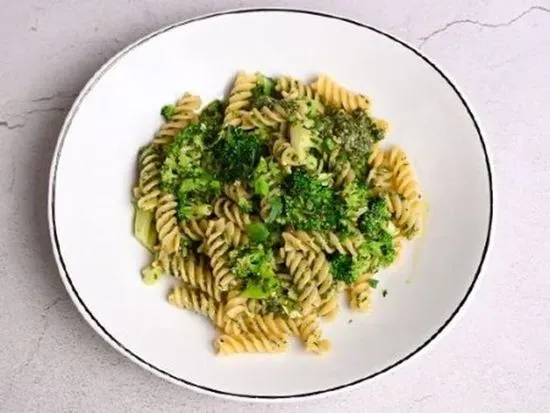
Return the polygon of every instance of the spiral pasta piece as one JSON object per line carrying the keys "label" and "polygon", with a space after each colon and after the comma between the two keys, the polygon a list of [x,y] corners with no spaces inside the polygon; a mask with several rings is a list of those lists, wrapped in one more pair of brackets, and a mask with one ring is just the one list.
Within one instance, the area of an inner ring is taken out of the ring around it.
{"label": "spiral pasta piece", "polygon": [[377,168],[371,168],[367,176],[366,182],[372,186],[373,190],[377,193],[382,193],[387,192],[391,189],[393,176],[388,166],[382,166]]}
{"label": "spiral pasta piece", "polygon": [[156,225],[156,229],[158,233],[158,238],[160,242],[161,250],[169,254],[178,251],[180,247],[181,235],[178,224],[176,213],[177,202],[175,196],[172,194],[165,194],[159,199],[158,206],[155,212]]}
{"label": "spiral pasta piece", "polygon": [[227,334],[223,334],[214,341],[214,348],[216,353],[222,355],[227,355],[239,353],[278,353],[286,351],[288,348],[288,342],[285,340],[269,337],[260,333],[244,333],[239,335]]}
{"label": "spiral pasta piece", "polygon": [[380,149],[380,145],[377,144],[372,147],[372,149],[368,159],[368,165],[372,168],[379,168],[385,164],[386,160],[386,153],[381,147]]}
{"label": "spiral pasta piece", "polygon": [[296,150],[285,137],[279,136],[274,142],[272,148],[273,155],[280,165],[284,172],[290,173],[293,167],[305,164],[300,158]]}
{"label": "spiral pasta piece", "polygon": [[252,206],[251,199],[252,199],[252,195],[246,186],[240,181],[236,181],[232,183],[226,183],[224,186],[224,192],[227,197],[238,205],[241,210],[246,212],[250,210]]}
{"label": "spiral pasta piece", "polygon": [[244,111],[240,114],[243,120],[241,127],[246,130],[263,127],[276,128],[287,122],[288,115],[285,109],[280,105],[275,105],[272,109],[267,106],[263,106],[261,109],[254,108],[250,111]]}
{"label": "spiral pasta piece", "polygon": [[287,317],[277,316],[272,313],[264,315],[254,315],[246,317],[244,321],[245,331],[264,334],[269,337],[275,337],[281,339],[286,339],[289,334],[291,334],[299,336],[299,329],[296,321]]}
{"label": "spiral pasta piece", "polygon": [[320,253],[315,254],[315,258],[311,261],[311,273],[315,280],[319,293],[321,297],[325,297],[333,288],[333,278],[330,269],[330,265],[328,262],[324,253],[320,251]]}
{"label": "spiral pasta piece", "polygon": [[284,244],[285,251],[289,251],[296,250],[301,252],[306,253],[312,252],[317,253],[321,251],[321,248],[317,244],[313,238],[307,233],[303,231],[298,231],[290,230],[282,233],[282,237],[284,241],[285,245]]}
{"label": "spiral pasta piece", "polygon": [[159,153],[159,149],[157,145],[151,144],[144,148],[141,152],[138,159],[139,175],[137,188],[134,191],[134,195],[137,199],[137,207],[143,210],[152,211],[157,207],[158,199],[161,195],[160,186],[160,175],[161,161]]}
{"label": "spiral pasta piece", "polygon": [[313,88],[292,77],[286,76],[282,76],[277,79],[275,89],[285,98],[293,99],[305,97],[311,99],[317,99],[317,94]]}
{"label": "spiral pasta piece", "polygon": [[351,309],[361,311],[369,311],[371,303],[370,297],[372,288],[369,283],[369,279],[370,279],[372,275],[368,273],[364,273],[358,277],[354,284],[352,284],[349,290],[349,302]]}
{"label": "spiral pasta piece", "polygon": [[395,190],[407,200],[415,200],[420,199],[420,191],[411,165],[404,151],[397,147],[394,147],[389,150],[388,157],[388,164],[392,171]]}
{"label": "spiral pasta piece", "polygon": [[400,230],[402,234],[409,239],[422,230],[422,202],[417,200],[412,200],[406,199],[395,193],[391,193],[386,196],[389,210],[392,214],[395,224]]}
{"label": "spiral pasta piece", "polygon": [[300,336],[305,346],[307,351],[317,354],[322,354],[330,350],[331,346],[330,340],[322,339],[322,332],[315,314],[311,314],[306,316],[301,320],[299,329],[300,331]]}
{"label": "spiral pasta piece", "polygon": [[208,220],[204,219],[199,220],[191,220],[182,222],[180,225],[182,232],[193,241],[200,241],[204,239],[206,231],[208,224]]}
{"label": "spiral pasta piece", "polygon": [[302,314],[306,315],[314,312],[317,307],[319,307],[321,300],[316,284],[315,280],[312,275],[310,267],[311,262],[314,257],[310,256],[309,259],[301,252],[293,251],[285,251],[285,263],[293,280],[295,286],[298,293],[298,299],[301,306]]}
{"label": "spiral pasta piece", "polygon": [[250,75],[243,72],[239,72],[236,78],[228,100],[228,103],[225,110],[224,123],[223,121],[224,126],[232,126],[236,127],[241,125],[243,120],[241,115],[242,111],[248,109],[250,105],[250,100],[252,96],[252,89],[256,86],[256,82],[258,77],[257,74]]}
{"label": "spiral pasta piece", "polygon": [[332,288],[326,297],[323,299],[319,308],[318,315],[323,318],[327,321],[330,321],[334,319],[338,313],[340,308],[339,303],[339,296],[338,292],[336,288]]}
{"label": "spiral pasta piece", "polygon": [[208,264],[202,255],[197,256],[191,255],[183,257],[179,254],[174,254],[170,261],[170,273],[174,276],[181,279],[187,284],[193,288],[201,291],[207,294],[218,302],[222,300],[222,292],[217,286]]}
{"label": "spiral pasta piece", "polygon": [[195,112],[201,105],[201,100],[199,96],[192,95],[186,92],[176,103],[174,107],[174,110],[168,121],[163,124],[153,140],[154,143],[160,145],[165,145],[171,143],[177,133],[183,129],[194,120],[197,116]]}
{"label": "spiral pasta piece", "polygon": [[227,302],[225,310],[225,317],[226,321],[234,320],[239,318],[243,316],[247,310],[247,306],[248,298],[243,295],[240,291],[235,290],[231,290],[228,294],[227,298]]}
{"label": "spiral pasta piece", "polygon": [[247,314],[250,315],[259,315],[264,313],[266,308],[264,300],[256,299],[249,299],[247,303]]}
{"label": "spiral pasta piece", "polygon": [[190,310],[207,317],[211,319],[218,328],[223,328],[224,324],[223,319],[220,318],[220,314],[223,314],[224,309],[222,304],[217,302],[210,296],[204,292],[196,290],[184,283],[183,283],[176,286],[174,286],[168,296],[168,302],[178,307],[178,308]]}
{"label": "spiral pasta piece", "polygon": [[358,109],[365,110],[369,108],[370,104],[368,100],[365,96],[355,93],[341,86],[325,75],[320,75],[312,85],[312,89],[317,93],[322,101],[327,104],[335,107],[344,109],[347,112],[352,112]]}
{"label": "spiral pasta piece", "polygon": [[224,218],[232,222],[237,225],[239,229],[244,230],[251,221],[249,215],[243,212],[234,202],[229,199],[224,197],[219,197],[214,203],[214,214],[219,218]]}
{"label": "spiral pasta piece", "polygon": [[306,253],[310,251],[315,252],[323,251],[329,254],[336,252],[343,254],[349,254],[353,256],[357,256],[357,250],[364,241],[363,237],[358,234],[351,235],[342,240],[336,233],[330,232],[323,234],[316,232],[309,233],[302,231],[287,231],[282,234],[285,243],[284,250],[296,250]]}
{"label": "spiral pasta piece", "polygon": [[216,285],[220,290],[225,291],[238,284],[236,277],[230,270],[227,258],[227,253],[229,249],[229,244],[226,239],[225,234],[225,230],[226,222],[223,220],[218,220],[214,221],[210,221],[207,229],[203,246],[203,250],[210,258],[210,262]]}
{"label": "spiral pasta piece", "polygon": [[337,234],[331,232],[323,234],[314,231],[311,235],[318,246],[324,251],[329,254],[336,252],[343,254],[349,254],[353,256],[357,256],[357,250],[364,240],[359,234],[349,236],[345,239],[340,239]]}

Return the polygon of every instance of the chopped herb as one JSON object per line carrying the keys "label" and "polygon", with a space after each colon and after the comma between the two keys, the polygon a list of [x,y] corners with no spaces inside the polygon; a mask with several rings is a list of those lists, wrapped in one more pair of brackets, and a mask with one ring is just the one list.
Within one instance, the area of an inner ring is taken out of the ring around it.
{"label": "chopped herb", "polygon": [[259,222],[255,223],[252,223],[247,226],[246,231],[251,241],[255,243],[259,243],[263,242],[268,239],[269,235],[269,231],[265,225]]}
{"label": "chopped herb", "polygon": [[174,105],[170,104],[166,105],[161,108],[161,114],[165,121],[169,121],[171,119],[175,112],[176,107]]}
{"label": "chopped herb", "polygon": [[375,289],[379,283],[379,280],[373,278],[369,278],[368,281],[369,286]]}

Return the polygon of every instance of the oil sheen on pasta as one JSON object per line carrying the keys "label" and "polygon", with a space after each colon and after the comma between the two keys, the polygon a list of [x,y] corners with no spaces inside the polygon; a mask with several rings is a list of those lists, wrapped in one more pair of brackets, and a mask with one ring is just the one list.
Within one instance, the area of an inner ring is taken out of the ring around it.
{"label": "oil sheen on pasta", "polygon": [[406,154],[397,147],[384,148],[380,146],[389,125],[371,114],[369,98],[345,88],[323,74],[310,84],[290,77],[269,78],[261,74],[239,72],[226,99],[213,101],[203,107],[200,97],[186,93],[176,102],[160,109],[164,122],[149,144],[138,153],[138,176],[133,192],[135,209],[134,236],[153,253],[151,262],[142,272],[143,281],[148,285],[163,277],[170,277],[174,283],[167,300],[174,306],[194,312],[210,319],[217,332],[213,347],[218,354],[261,352],[278,353],[288,350],[290,336],[297,336],[307,351],[320,355],[331,349],[330,341],[323,336],[321,324],[338,316],[340,294],[347,294],[350,308],[359,311],[369,311],[373,292],[378,284],[377,272],[395,262],[404,241],[419,233],[422,213],[420,190]]}

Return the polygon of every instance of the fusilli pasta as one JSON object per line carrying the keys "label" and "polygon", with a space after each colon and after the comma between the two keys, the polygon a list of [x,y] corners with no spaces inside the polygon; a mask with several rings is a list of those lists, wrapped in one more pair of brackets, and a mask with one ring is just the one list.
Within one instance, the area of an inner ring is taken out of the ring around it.
{"label": "fusilli pasta", "polygon": [[214,202],[214,214],[219,218],[224,218],[232,222],[237,225],[239,229],[244,230],[247,225],[251,223],[249,215],[243,212],[234,202],[227,198],[221,197]]}
{"label": "fusilli pasta", "polygon": [[172,194],[165,194],[159,199],[157,208],[155,213],[156,221],[156,227],[161,249],[167,253],[175,253],[180,247],[181,235],[176,215],[176,210],[177,204],[175,196]]}
{"label": "fusilli pasta", "polygon": [[252,95],[252,89],[256,86],[257,76],[256,74],[250,75],[243,72],[239,72],[236,78],[232,89],[229,96],[228,103],[225,110],[224,126],[240,126],[243,120],[241,115],[242,111],[248,109]]}
{"label": "fusilli pasta", "polygon": [[351,112],[357,109],[367,110],[369,107],[369,101],[365,96],[352,92],[341,86],[325,75],[320,75],[312,85],[312,89],[318,94],[322,101],[329,105],[344,109],[346,111]]}
{"label": "fusilli pasta", "polygon": [[159,149],[157,145],[151,144],[143,149],[139,156],[139,177],[137,189],[134,193],[137,199],[137,208],[148,211],[153,210],[157,207],[158,199],[161,195],[160,186],[160,173],[161,159],[159,155]]}
{"label": "fusilli pasta", "polygon": [[162,126],[153,141],[155,143],[159,145],[165,145],[170,143],[178,132],[185,128],[185,127],[197,117],[195,111],[198,110],[201,105],[201,101],[200,97],[186,93],[177,101],[169,118]]}
{"label": "fusilli pasta", "polygon": [[278,353],[286,351],[288,347],[288,342],[285,340],[270,338],[260,333],[244,333],[239,335],[223,334],[214,341],[214,348],[217,354],[224,355],[239,353]]}
{"label": "fusilli pasta", "polygon": [[279,353],[287,350],[289,336],[298,336],[307,352],[322,354],[331,349],[331,342],[323,336],[320,322],[333,320],[340,311],[340,299],[345,288],[351,309],[365,311],[370,309],[381,270],[396,261],[405,241],[419,234],[426,210],[412,166],[404,151],[398,147],[383,148],[380,142],[388,130],[387,121],[371,116],[369,98],[345,88],[323,74],[310,85],[288,76],[272,78],[256,73],[239,72],[226,99],[213,101],[201,109],[201,99],[186,92],[175,104],[164,106],[161,111],[165,121],[150,143],[139,151],[137,181],[132,190],[134,206],[134,236],[153,254],[150,263],[142,271],[143,283],[152,284],[166,276],[175,282],[167,298],[174,306],[208,317],[219,336],[213,341],[216,353],[226,355],[237,353]]}
{"label": "fusilli pasta", "polygon": [[305,97],[311,99],[317,99],[317,94],[313,88],[309,85],[304,84],[298,80],[288,76],[282,76],[278,78],[276,85],[276,90],[285,98],[293,98],[291,99],[301,98]]}

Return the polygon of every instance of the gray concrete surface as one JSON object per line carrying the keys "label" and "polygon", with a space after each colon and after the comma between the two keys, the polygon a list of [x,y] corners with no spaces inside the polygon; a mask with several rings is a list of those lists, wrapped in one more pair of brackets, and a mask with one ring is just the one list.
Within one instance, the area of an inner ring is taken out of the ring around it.
{"label": "gray concrete surface", "polygon": [[[550,412],[550,220],[550,2],[486,0],[438,1],[434,0],[358,1],[264,1],[54,0],[0,0],[0,210],[0,412],[236,412],[252,411],[313,413],[320,412]],[[271,5],[314,8],[355,18],[390,32],[422,50],[454,79],[471,103],[483,127],[493,163],[496,197],[496,212],[492,252],[486,264],[486,276],[462,318],[440,342],[399,369],[346,394],[310,402],[260,406],[224,401],[190,392],[152,376],[113,350],[87,325],[67,297],[51,255],[46,218],[47,175],[51,156],[63,118],[79,90],[100,65],[129,43],[162,26],[204,13],[233,7]]]}

